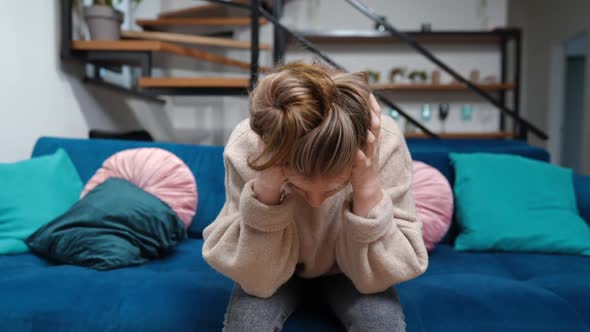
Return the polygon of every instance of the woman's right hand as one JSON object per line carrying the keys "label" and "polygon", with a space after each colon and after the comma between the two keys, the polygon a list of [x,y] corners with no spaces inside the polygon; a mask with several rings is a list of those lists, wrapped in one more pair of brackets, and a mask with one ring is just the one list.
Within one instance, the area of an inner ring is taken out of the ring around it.
{"label": "woman's right hand", "polygon": [[[253,190],[256,195],[258,200],[264,204],[269,205],[276,205],[280,203],[281,194],[281,190],[286,181],[284,169],[281,165],[276,165],[261,171],[257,172],[253,186]],[[262,140],[258,139],[258,153],[262,153],[263,149]]]}

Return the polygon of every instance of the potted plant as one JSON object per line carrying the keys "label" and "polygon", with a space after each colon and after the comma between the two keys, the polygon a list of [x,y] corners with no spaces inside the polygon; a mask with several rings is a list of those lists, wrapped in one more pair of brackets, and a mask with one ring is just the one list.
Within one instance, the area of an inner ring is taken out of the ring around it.
{"label": "potted plant", "polygon": [[[120,27],[124,19],[124,14],[120,11],[113,8],[113,0],[94,0],[92,6],[84,7],[84,17],[89,27],[91,39],[96,40],[120,40]],[[137,6],[142,0],[132,0]],[[123,0],[118,0],[116,1],[120,2]]]}
{"label": "potted plant", "polygon": [[428,76],[427,71],[422,71],[417,70],[410,72],[408,75],[408,77],[413,84],[424,84],[427,82]]}

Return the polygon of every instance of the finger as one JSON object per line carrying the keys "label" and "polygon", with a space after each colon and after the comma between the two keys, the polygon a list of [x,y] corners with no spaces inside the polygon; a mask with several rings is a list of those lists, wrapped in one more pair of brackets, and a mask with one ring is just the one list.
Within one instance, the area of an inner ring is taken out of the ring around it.
{"label": "finger", "polygon": [[370,107],[373,112],[377,114],[380,113],[381,113],[380,106],[375,96],[371,93],[370,96]]}
{"label": "finger", "polygon": [[365,154],[362,150],[358,149],[355,158],[355,162],[353,166],[353,168],[355,168],[361,165],[364,165],[367,158]]}
{"label": "finger", "polygon": [[381,121],[380,116],[376,115],[377,114],[372,114],[371,117],[371,130],[377,139],[378,138],[380,137]]}
{"label": "finger", "polygon": [[369,130],[367,132],[367,142],[365,151],[365,155],[368,159],[372,159],[374,155],[376,143],[377,140],[375,135]]}

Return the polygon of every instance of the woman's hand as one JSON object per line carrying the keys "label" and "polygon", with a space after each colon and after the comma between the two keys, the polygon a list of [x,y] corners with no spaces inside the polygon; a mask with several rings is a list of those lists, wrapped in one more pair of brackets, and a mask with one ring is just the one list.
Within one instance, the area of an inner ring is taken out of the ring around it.
{"label": "woman's hand", "polygon": [[[267,205],[276,205],[280,203],[281,194],[281,190],[286,181],[286,178],[283,167],[279,165],[280,166],[273,166],[257,173],[253,186],[253,190],[260,202]],[[262,140],[258,139],[258,153],[263,152],[263,145]]]}
{"label": "woman's hand", "polygon": [[352,170],[352,176],[351,181],[353,192],[352,212],[357,215],[366,218],[371,209],[377,205],[382,200],[382,189],[379,176],[379,159],[380,143],[381,113],[380,106],[372,93],[370,97],[371,126],[367,133],[367,143],[364,151],[358,150]]}

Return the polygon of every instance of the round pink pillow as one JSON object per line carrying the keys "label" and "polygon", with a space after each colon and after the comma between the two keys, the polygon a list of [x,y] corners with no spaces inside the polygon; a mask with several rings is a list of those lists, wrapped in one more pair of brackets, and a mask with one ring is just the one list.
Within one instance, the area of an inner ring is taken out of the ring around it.
{"label": "round pink pillow", "polygon": [[111,177],[122,178],[132,183],[166,203],[179,217],[183,221],[185,228],[189,227],[196,212],[198,195],[196,181],[191,171],[183,161],[171,152],[157,148],[140,148],[121,151],[108,158],[103,165],[87,183],[81,195],[83,197],[97,186]]}
{"label": "round pink pillow", "polygon": [[423,238],[426,246],[429,251],[433,250],[436,244],[441,241],[451,225],[454,206],[454,199],[452,190],[449,183],[442,173],[433,167],[424,163],[417,161],[413,161],[413,187],[412,189],[419,219],[423,222]]}

